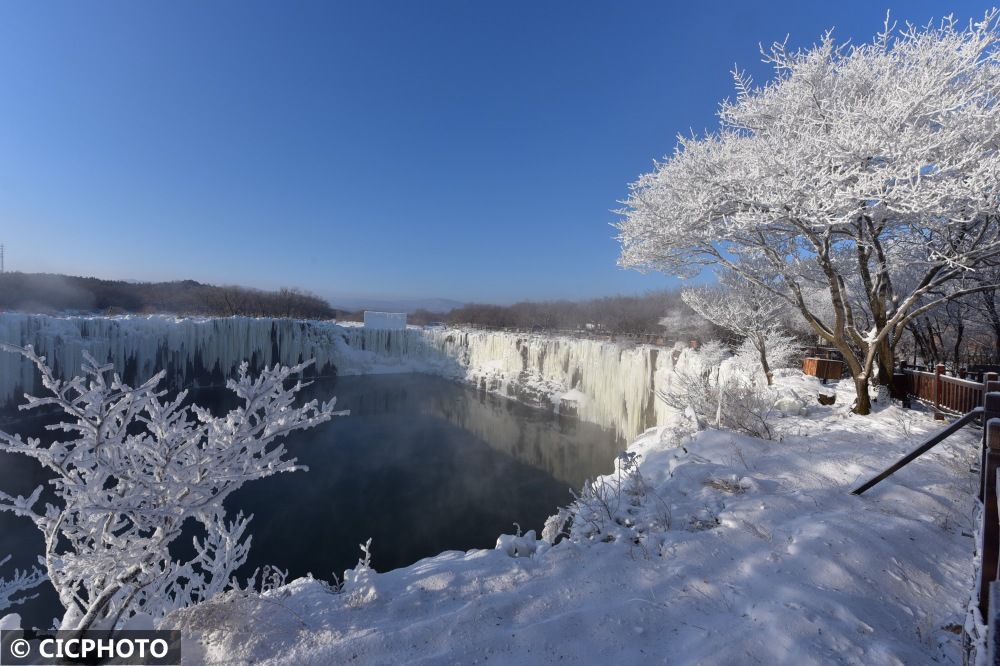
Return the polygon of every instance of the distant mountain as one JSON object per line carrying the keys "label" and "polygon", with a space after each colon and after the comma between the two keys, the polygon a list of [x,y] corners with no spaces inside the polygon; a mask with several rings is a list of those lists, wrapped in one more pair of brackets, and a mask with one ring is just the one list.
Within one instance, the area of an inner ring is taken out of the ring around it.
{"label": "distant mountain", "polygon": [[448,299],[434,298],[394,299],[340,296],[334,296],[327,299],[335,309],[352,311],[363,310],[370,310],[412,313],[417,310],[446,313],[463,306],[463,302]]}

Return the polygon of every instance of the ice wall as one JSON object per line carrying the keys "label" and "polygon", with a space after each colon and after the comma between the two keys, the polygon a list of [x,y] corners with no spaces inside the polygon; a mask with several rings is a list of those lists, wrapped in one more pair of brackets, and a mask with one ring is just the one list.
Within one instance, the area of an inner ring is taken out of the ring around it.
{"label": "ice wall", "polygon": [[[52,363],[58,376],[67,377],[79,371],[84,349],[102,361],[113,363],[127,383],[141,382],[162,368],[167,371],[166,388],[225,383],[245,358],[254,370],[273,363],[292,364],[315,358],[314,372],[322,375],[423,372],[468,382],[479,388],[608,427],[628,441],[663,419],[665,407],[655,398],[655,389],[673,360],[669,350],[648,346],[626,346],[593,340],[462,329],[384,329],[279,319],[233,318],[179,318],[166,316],[54,317],[9,313],[0,315],[0,343],[31,344]],[[0,408],[8,408],[21,401],[22,393],[36,391],[36,372],[16,354],[0,352]]]}
{"label": "ice wall", "polygon": [[[167,370],[165,385],[169,388],[222,383],[233,375],[241,362],[246,359],[254,369],[275,363],[292,364],[315,358],[311,374],[335,374],[348,346],[341,327],[321,322],[303,322],[285,319],[225,318],[203,319],[160,316],[96,317],[54,317],[6,313],[0,315],[0,341],[20,346],[30,344],[48,359],[57,376],[65,378],[78,373],[86,350],[100,361],[112,363],[127,383],[143,381],[161,369]],[[36,391],[37,374],[31,365],[18,355],[0,351],[0,407],[21,401],[21,394]]]}
{"label": "ice wall", "polygon": [[[340,329],[343,338],[352,352],[364,352],[377,356],[377,364],[383,366],[382,370],[387,370],[396,365],[404,366],[402,371],[419,371],[418,367],[410,367],[414,363],[423,363],[433,360],[427,358],[428,350],[424,344],[424,330],[417,328],[404,328],[400,329],[348,326]],[[356,360],[350,364],[352,370],[357,368],[357,372],[347,372],[347,374],[366,374],[367,367]]]}
{"label": "ice wall", "polygon": [[464,374],[464,378],[481,388],[573,414],[584,420],[614,429],[621,437],[630,440],[647,428],[657,424],[663,408],[655,397],[656,380],[671,364],[672,356],[669,350],[646,345],[625,347],[613,342],[489,331],[476,331],[460,329],[433,329],[424,332],[425,344],[440,357],[452,359]]}

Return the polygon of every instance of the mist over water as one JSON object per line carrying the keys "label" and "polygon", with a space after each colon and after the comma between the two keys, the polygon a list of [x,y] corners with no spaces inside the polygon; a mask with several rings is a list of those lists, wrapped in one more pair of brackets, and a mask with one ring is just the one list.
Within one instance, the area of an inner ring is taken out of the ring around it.
{"label": "mist over water", "polygon": [[[540,530],[546,518],[571,500],[570,489],[578,489],[586,478],[612,471],[614,455],[623,447],[612,431],[523,405],[438,377],[414,374],[341,377],[316,381],[301,392],[300,400],[338,398],[337,409],[349,409],[352,414],[286,438],[287,455],[310,469],[249,483],[226,500],[231,515],[239,511],[255,515],[249,529],[253,539],[249,560],[238,574],[240,580],[265,563],[289,570],[290,579],[310,573],[325,580],[353,566],[361,553],[357,545],[372,537],[373,567],[383,572],[447,550],[494,547],[498,534],[515,532],[516,521],[523,530]],[[26,567],[42,549],[41,536],[27,520],[0,513],[0,552],[12,552],[15,566]],[[47,478],[40,468],[28,458],[0,454],[0,490],[25,495]],[[53,591],[46,585],[39,597],[16,609],[29,625],[48,626],[61,611]],[[236,404],[233,394],[223,388],[191,390],[189,400],[221,412]],[[51,436],[42,428],[52,417],[6,422],[3,429],[33,436]],[[187,534],[178,540],[177,556],[187,556],[190,540]]]}

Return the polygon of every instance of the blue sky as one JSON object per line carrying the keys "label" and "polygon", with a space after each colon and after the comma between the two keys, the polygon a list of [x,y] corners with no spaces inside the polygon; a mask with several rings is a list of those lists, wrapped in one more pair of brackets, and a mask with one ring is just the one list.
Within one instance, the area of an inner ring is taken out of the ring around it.
{"label": "blue sky", "polygon": [[471,2],[214,2],[0,2],[0,240],[7,245],[8,268],[142,280],[183,279],[261,287],[299,286],[326,296],[349,294],[507,302],[525,298],[574,298],[651,290],[674,284],[668,277],[619,270],[612,212],[632,181],[673,148],[677,133],[714,127],[718,101],[733,93],[729,72],[735,63],[764,79],[757,45],[791,36],[791,45],[809,45],[829,26],[842,38],[866,41],[880,28],[888,7],[896,19],[923,22],[948,10],[965,20],[982,14],[989,3],[898,2],[895,7],[869,2]]}

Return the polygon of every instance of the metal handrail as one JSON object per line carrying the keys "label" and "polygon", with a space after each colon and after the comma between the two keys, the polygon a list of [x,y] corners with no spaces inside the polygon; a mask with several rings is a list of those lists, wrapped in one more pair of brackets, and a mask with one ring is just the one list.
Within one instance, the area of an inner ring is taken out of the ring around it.
{"label": "metal handrail", "polygon": [[917,458],[974,420],[985,411],[983,406],[979,406],[965,414],[945,428],[931,436],[919,446],[890,467],[860,486],[850,492],[854,495],[860,495]]}

